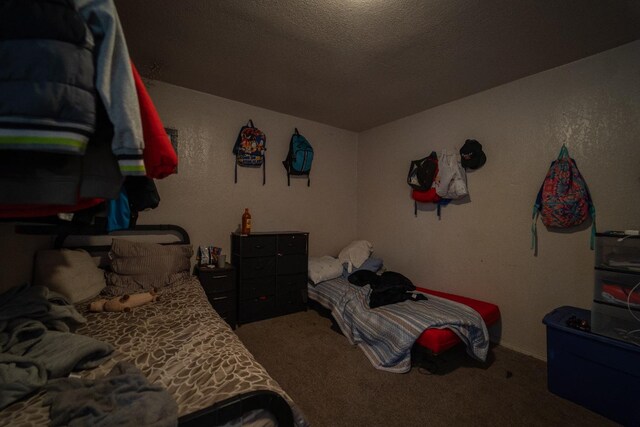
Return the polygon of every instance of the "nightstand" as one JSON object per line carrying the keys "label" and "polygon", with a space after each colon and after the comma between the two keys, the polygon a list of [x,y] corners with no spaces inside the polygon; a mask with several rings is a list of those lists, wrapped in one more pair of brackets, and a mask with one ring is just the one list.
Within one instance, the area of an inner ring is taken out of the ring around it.
{"label": "nightstand", "polygon": [[199,280],[207,296],[210,303],[216,312],[230,325],[232,329],[236,329],[237,307],[235,277],[235,269],[231,264],[227,263],[224,268],[204,266],[196,266],[195,273]]}

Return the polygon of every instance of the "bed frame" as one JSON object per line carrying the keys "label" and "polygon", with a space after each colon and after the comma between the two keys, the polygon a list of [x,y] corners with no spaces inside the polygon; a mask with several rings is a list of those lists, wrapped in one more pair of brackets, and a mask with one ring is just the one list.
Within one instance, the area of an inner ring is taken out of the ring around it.
{"label": "bed frame", "polygon": [[[190,244],[190,239],[187,231],[178,225],[137,225],[131,229],[104,234],[90,227],[84,229],[75,227],[61,230],[59,226],[24,226],[20,231],[27,234],[56,234],[55,244],[56,248],[83,249],[94,255],[101,255],[107,253],[110,248],[110,242],[113,237],[139,237],[144,240],[167,245],[174,244]],[[291,408],[284,398],[278,394],[271,391],[254,391],[232,397],[211,406],[183,416],[179,418],[179,425],[187,427],[212,426],[218,426],[240,418],[248,412],[261,409],[270,413],[275,419],[278,426],[293,426],[294,422]],[[92,243],[86,245],[87,240]]]}

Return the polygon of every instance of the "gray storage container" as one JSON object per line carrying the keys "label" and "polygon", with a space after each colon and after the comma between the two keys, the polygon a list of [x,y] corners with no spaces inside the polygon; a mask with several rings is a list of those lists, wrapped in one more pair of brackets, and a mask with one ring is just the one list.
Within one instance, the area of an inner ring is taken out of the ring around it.
{"label": "gray storage container", "polygon": [[593,302],[591,313],[591,328],[592,332],[609,337],[640,345],[640,236],[627,236],[619,232],[597,233]]}

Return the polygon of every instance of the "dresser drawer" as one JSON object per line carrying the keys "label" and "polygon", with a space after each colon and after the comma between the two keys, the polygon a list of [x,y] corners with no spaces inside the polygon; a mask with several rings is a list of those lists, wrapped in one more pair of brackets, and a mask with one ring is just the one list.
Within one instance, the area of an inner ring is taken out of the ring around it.
{"label": "dresser drawer", "polygon": [[240,299],[243,300],[269,295],[275,295],[276,286],[275,286],[275,277],[266,277],[268,278],[246,279],[240,283]]}
{"label": "dresser drawer", "polygon": [[281,293],[279,292],[277,296],[277,305],[279,313],[282,314],[291,313],[304,310],[306,309],[307,299],[307,288],[302,288],[289,290]]}
{"label": "dresser drawer", "polygon": [[235,295],[231,293],[225,294],[208,294],[207,296],[210,303],[215,310],[219,313],[226,312],[235,311],[236,306],[236,302]]}
{"label": "dresser drawer", "polygon": [[306,273],[303,274],[287,275],[278,276],[276,281],[277,285],[278,293],[287,291],[291,291],[304,288],[305,290],[307,287],[307,279],[308,277]]}
{"label": "dresser drawer", "polygon": [[263,277],[272,276],[276,273],[276,256],[271,257],[247,258],[242,261],[241,277],[242,279]]}
{"label": "dresser drawer", "polygon": [[240,241],[240,255],[243,257],[259,257],[272,255],[276,255],[276,236],[253,236],[239,237]]}
{"label": "dresser drawer", "polygon": [[201,284],[206,293],[218,293],[231,291],[235,288],[234,277],[232,271],[221,271],[217,272],[214,270],[210,271],[204,270],[199,270],[198,277]]}
{"label": "dresser drawer", "polygon": [[277,236],[277,250],[278,254],[286,255],[289,254],[306,254],[307,250],[307,234],[283,234]]}
{"label": "dresser drawer", "polygon": [[286,255],[278,256],[277,261],[277,275],[286,275],[300,273],[308,274],[308,258],[306,254],[292,254],[290,255]]}
{"label": "dresser drawer", "polygon": [[239,318],[240,322],[248,322],[273,317],[276,313],[275,296],[263,296],[261,297],[241,301],[239,307]]}

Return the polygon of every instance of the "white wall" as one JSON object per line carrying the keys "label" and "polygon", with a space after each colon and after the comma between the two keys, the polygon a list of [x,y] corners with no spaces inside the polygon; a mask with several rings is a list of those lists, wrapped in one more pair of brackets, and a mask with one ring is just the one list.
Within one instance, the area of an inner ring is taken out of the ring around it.
{"label": "white wall", "polygon": [[[195,245],[216,244],[229,253],[229,233],[238,226],[244,207],[251,208],[255,230],[309,230],[311,255],[334,254],[355,237],[370,239],[388,267],[408,275],[416,284],[497,302],[502,312],[502,344],[537,357],[545,358],[545,329],[541,322],[543,315],[562,304],[589,308],[593,283],[593,254],[588,247],[588,229],[569,234],[549,232],[540,224],[538,257],[529,250],[532,203],[551,160],[565,141],[590,186],[597,207],[599,230],[640,228],[640,167],[640,41],[580,61],[508,84],[358,134],[160,82],[152,82],[149,91],[166,126],[179,129],[179,174],[157,182],[162,201],[158,210],[142,213],[140,223],[174,223],[187,228]],[[468,175],[471,199],[444,208],[441,221],[430,207],[423,206],[416,219],[405,179],[410,161],[442,148],[458,149],[468,137],[481,141],[489,159],[483,168]],[[50,245],[49,238],[13,235],[10,223],[0,226],[0,289],[30,279],[33,250]],[[262,187],[260,170],[239,168],[239,183],[234,185],[232,146],[239,129],[250,117],[268,135],[267,185]],[[280,161],[285,157],[291,133],[296,125],[316,149],[311,187],[296,179],[289,188]]]}
{"label": "white wall", "polygon": [[[140,213],[139,224],[179,224],[188,231],[194,245],[214,245],[222,247],[225,254],[230,254],[230,235],[240,223],[244,208],[248,207],[252,215],[253,231],[306,231],[310,233],[310,254],[334,254],[356,237],[357,134],[325,125],[156,81],[148,82],[149,92],[166,127],[176,128],[179,133],[179,173],[155,182],[162,201],[156,210]],[[17,235],[13,234],[13,224],[7,223],[0,226],[0,291],[30,280],[34,251],[52,246],[51,237]],[[266,185],[262,187],[262,170],[238,167],[238,183],[234,185],[234,159],[232,148],[240,128],[250,119],[267,135]],[[307,187],[307,178],[292,178],[291,187],[287,186],[286,174],[281,162],[285,158],[294,126],[313,144],[315,154],[311,177],[311,186]]]}
{"label": "white wall", "polygon": [[[156,182],[162,201],[156,210],[141,213],[140,223],[171,223],[181,225],[190,233],[194,245],[214,244],[223,248],[223,253],[230,254],[230,233],[238,227],[245,207],[249,208],[252,218],[253,231],[278,231],[297,230],[310,232],[310,254],[336,253],[356,236],[356,192],[357,134],[314,122],[160,82],[149,83],[149,92],[166,127],[177,128],[179,133],[179,173]],[[238,183],[234,185],[234,158],[232,148],[240,128],[250,119],[267,135],[266,185],[262,187],[262,170],[238,167]],[[286,172],[281,162],[285,158],[294,126],[309,140],[314,148],[315,155],[311,175],[311,186],[307,187],[307,178],[292,178],[291,187],[287,186]]]}
{"label": "white wall", "polygon": [[14,232],[15,223],[0,223],[0,293],[12,287],[20,285],[26,282],[30,282],[32,277],[33,259],[35,252],[42,249],[47,249],[53,246],[53,238],[49,236],[17,235]]}
{"label": "white wall", "polygon": [[[565,142],[590,187],[596,205],[598,230],[640,229],[640,41],[628,45],[422,112],[359,134],[358,169],[358,237],[371,240],[389,268],[403,273],[419,285],[479,298],[499,304],[502,314],[502,344],[540,358],[546,358],[544,315],[556,307],[567,305],[591,308],[594,253],[589,250],[589,228],[571,234],[549,232],[540,222],[538,257],[530,249],[531,213],[536,194],[552,160]],[[484,167],[469,174],[470,199],[443,208],[441,221],[431,206],[423,206],[416,219],[406,179],[410,160],[424,157],[432,151],[445,148],[457,151],[468,137],[482,142],[488,160]]]}

